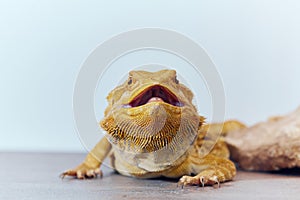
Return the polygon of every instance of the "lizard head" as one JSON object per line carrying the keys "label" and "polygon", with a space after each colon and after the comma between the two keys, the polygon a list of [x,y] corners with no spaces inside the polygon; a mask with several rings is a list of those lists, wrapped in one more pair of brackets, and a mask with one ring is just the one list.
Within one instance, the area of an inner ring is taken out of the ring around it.
{"label": "lizard head", "polygon": [[198,116],[196,107],[192,104],[193,94],[189,89],[178,81],[175,70],[162,70],[157,72],[137,71],[133,71],[129,72],[128,79],[123,83],[110,92],[107,98],[109,104],[105,111],[105,117],[100,123],[102,128],[107,131],[107,135],[112,144],[123,150],[138,152],[150,152],[174,145],[186,144],[183,142],[192,143],[196,136],[198,128],[202,125],[203,118]]}

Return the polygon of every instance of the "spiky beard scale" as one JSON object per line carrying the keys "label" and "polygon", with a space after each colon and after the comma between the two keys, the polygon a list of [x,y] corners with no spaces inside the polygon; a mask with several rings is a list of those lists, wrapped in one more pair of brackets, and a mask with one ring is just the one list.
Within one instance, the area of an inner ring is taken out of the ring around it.
{"label": "spiky beard scale", "polygon": [[149,109],[145,112],[137,113],[129,116],[127,112],[123,112],[116,114],[111,114],[102,121],[101,126],[108,132],[107,137],[112,144],[120,150],[135,153],[148,153],[157,151],[166,148],[174,152],[178,151],[181,148],[185,148],[193,142],[198,134],[198,130],[202,123],[199,119],[199,116],[187,109],[181,109],[180,112],[173,112],[164,106],[163,105],[159,105],[154,108]]}

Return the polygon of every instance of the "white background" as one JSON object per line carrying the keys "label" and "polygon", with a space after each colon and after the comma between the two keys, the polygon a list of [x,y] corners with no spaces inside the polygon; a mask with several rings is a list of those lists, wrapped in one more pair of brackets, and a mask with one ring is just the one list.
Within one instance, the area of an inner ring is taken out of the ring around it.
{"label": "white background", "polygon": [[[147,27],[156,27],[174,30],[186,35],[204,47],[216,65],[223,79],[226,95],[226,119],[236,118],[250,125],[267,118],[272,115],[284,114],[297,108],[300,104],[300,2],[295,0],[256,0],[242,1],[238,0],[180,1],[164,1],[160,0],[144,1],[96,1],[52,0],[47,1],[19,0],[1,1],[0,2],[0,87],[1,91],[0,106],[0,151],[84,151],[76,133],[73,119],[72,102],[73,87],[81,65],[95,47],[116,34],[133,29]],[[101,112],[105,104],[101,103],[98,108]],[[112,89],[115,85],[110,85],[108,90]],[[160,59],[164,59],[162,54]]]}

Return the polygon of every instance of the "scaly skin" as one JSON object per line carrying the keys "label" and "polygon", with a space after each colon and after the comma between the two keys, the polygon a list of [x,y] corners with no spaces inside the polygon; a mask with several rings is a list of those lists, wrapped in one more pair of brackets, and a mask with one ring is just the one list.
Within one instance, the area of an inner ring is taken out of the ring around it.
{"label": "scaly skin", "polygon": [[229,131],[244,128],[244,125],[236,121],[225,122],[225,124],[218,124],[204,125],[204,118],[198,115],[196,108],[192,103],[193,95],[191,91],[177,80],[175,70],[164,70],[156,72],[136,71],[131,71],[127,81],[110,92],[107,98],[109,104],[104,113],[104,118],[100,123],[101,127],[107,132],[106,137],[103,138],[87,156],[83,163],[76,167],[63,173],[62,176],[73,176],[82,179],[86,177],[95,177],[102,174],[99,168],[104,159],[110,154],[111,160],[111,165],[121,174],[141,178],[165,177],[176,178],[180,178],[178,184],[182,186],[187,185],[212,185],[227,181],[232,180],[236,173],[235,165],[229,159],[229,152],[225,143],[222,138],[215,142],[215,139],[220,131],[224,134]]}

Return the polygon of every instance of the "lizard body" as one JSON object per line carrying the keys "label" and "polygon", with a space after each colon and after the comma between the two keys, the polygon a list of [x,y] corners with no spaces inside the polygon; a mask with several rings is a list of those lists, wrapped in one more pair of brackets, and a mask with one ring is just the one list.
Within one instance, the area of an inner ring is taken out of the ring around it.
{"label": "lizard body", "polygon": [[[196,107],[192,103],[193,95],[191,91],[177,80],[175,70],[162,70],[157,72],[135,71],[131,71],[127,81],[110,92],[107,98],[108,102],[108,106],[105,111],[104,118],[100,123],[101,126],[107,133],[87,156],[84,162],[75,168],[64,172],[61,176],[73,176],[78,178],[93,177],[102,173],[99,168],[105,158],[110,155],[112,167],[121,174],[141,178],[167,177],[174,178],[179,178],[179,185],[211,185],[225,181],[232,180],[236,173],[235,165],[229,159],[229,152],[225,142],[220,138],[208,155],[201,156],[201,148],[204,142],[215,142],[208,139],[204,139],[208,130],[214,131],[213,127],[222,126],[222,124],[208,125],[204,125],[204,117],[198,115]],[[243,125],[234,121],[224,123],[223,132],[244,127]],[[211,125],[213,129],[208,129]]]}

